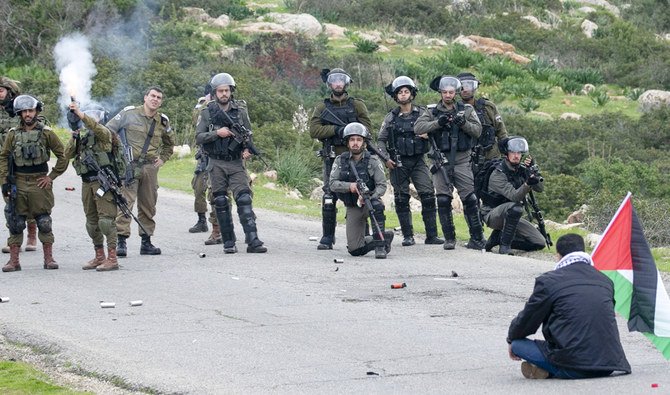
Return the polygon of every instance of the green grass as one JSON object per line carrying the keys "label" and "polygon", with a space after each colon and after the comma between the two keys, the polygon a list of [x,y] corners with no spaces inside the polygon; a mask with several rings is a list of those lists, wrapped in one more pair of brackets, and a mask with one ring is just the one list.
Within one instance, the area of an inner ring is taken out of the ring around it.
{"label": "green grass", "polygon": [[90,394],[90,392],[83,392],[75,391],[59,386],[50,383],[47,376],[26,364],[21,362],[0,361],[0,393],[9,395],[30,394]]}

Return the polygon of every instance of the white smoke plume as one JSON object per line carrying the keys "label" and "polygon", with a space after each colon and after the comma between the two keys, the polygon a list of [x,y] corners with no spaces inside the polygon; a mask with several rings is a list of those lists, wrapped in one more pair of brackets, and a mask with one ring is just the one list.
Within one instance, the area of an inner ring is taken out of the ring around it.
{"label": "white smoke plume", "polygon": [[66,109],[73,95],[82,106],[91,102],[91,90],[93,77],[97,74],[97,70],[93,62],[93,58],[90,49],[90,43],[87,37],[78,33],[63,37],[57,44],[54,49],[54,56],[57,70],[59,74],[60,85],[59,89],[60,93],[58,102],[62,109]]}

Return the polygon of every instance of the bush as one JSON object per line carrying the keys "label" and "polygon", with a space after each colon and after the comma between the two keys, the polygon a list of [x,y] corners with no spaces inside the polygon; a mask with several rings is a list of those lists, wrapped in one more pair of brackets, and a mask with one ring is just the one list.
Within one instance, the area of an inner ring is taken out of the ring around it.
{"label": "bush", "polygon": [[278,183],[291,189],[296,189],[308,197],[314,187],[313,178],[318,177],[318,162],[316,162],[313,152],[295,147],[297,148],[283,150],[278,153],[275,163],[275,169],[277,172],[277,179]]}
{"label": "bush", "polygon": [[227,30],[223,32],[222,31],[221,36],[223,42],[230,46],[240,46],[244,45],[245,41],[245,37],[240,33],[231,30]]}
{"label": "bush", "polygon": [[563,221],[573,212],[586,202],[586,193],[584,184],[576,177],[563,174],[554,175],[542,172],[545,179],[544,186],[544,192],[541,194],[537,194],[537,198],[543,211],[545,212],[547,217],[559,222]]}
{"label": "bush", "polygon": [[540,104],[532,98],[528,97],[522,97],[524,98],[520,99],[518,103],[521,108],[527,113],[535,110],[540,107]]}
{"label": "bush", "polygon": [[601,86],[589,92],[588,95],[593,103],[598,107],[602,107],[606,105],[610,100],[609,95],[605,86]]}

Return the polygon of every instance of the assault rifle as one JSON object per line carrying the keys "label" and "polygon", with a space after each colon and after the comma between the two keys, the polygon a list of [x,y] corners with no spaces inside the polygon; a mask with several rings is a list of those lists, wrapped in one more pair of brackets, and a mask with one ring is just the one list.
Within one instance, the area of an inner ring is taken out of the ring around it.
{"label": "assault rifle", "polygon": [[263,158],[260,151],[254,146],[252,139],[252,134],[250,130],[240,123],[234,122],[227,112],[221,109],[220,109],[217,104],[215,113],[211,114],[212,124],[215,125],[219,125],[228,127],[232,134],[233,140],[228,147],[229,151],[233,152],[237,150],[239,146],[248,149],[250,153],[258,157],[267,168],[269,168],[268,163]]}
{"label": "assault rifle", "polygon": [[448,160],[440,150],[437,144],[433,135],[430,135],[429,138],[432,149],[430,154],[429,152],[429,156],[433,161],[433,165],[430,170],[433,175],[439,171],[442,175],[446,184],[450,189],[453,188],[453,184],[451,180],[453,177],[453,167],[450,165]]}
{"label": "assault rifle", "polygon": [[486,156],[484,153],[484,149],[479,143],[472,148],[471,157],[471,168],[474,178],[478,173],[483,168],[486,161]]}
{"label": "assault rifle", "polygon": [[401,157],[398,152],[396,145],[395,130],[395,122],[393,122],[391,126],[387,129],[389,136],[389,142],[390,142],[388,151],[390,156],[395,164],[396,168],[402,167]]}
{"label": "assault rifle", "polygon": [[123,181],[123,185],[128,186],[134,182],[135,176],[134,174],[135,166],[132,148],[128,142],[125,128],[120,128],[117,133],[121,142],[123,146],[123,156],[126,163],[126,168]]}
{"label": "assault rifle", "polygon": [[207,166],[208,166],[209,158],[208,156],[200,146],[199,146],[195,156],[196,161],[197,159],[197,164],[194,173],[197,174],[201,173],[206,170]]}
{"label": "assault rifle", "polygon": [[146,235],[150,234],[135,215],[131,211],[127,204],[127,200],[124,198],[120,188],[120,180],[110,167],[106,166],[101,168],[91,154],[87,154],[82,160],[82,163],[92,170],[97,172],[97,176],[100,187],[96,192],[97,197],[102,197],[105,193],[109,191],[111,192],[115,203],[126,218],[132,218]]}
{"label": "assault rifle", "polygon": [[18,193],[17,189],[15,171],[15,166],[13,153],[10,152],[8,159],[8,168],[7,183],[2,185],[2,192],[5,197],[7,197],[7,201],[4,210],[7,225],[11,234],[17,234],[22,233],[26,226],[25,221],[21,219],[16,210],[16,202]]}
{"label": "assault rifle", "polygon": [[532,211],[533,212],[528,214],[533,218],[535,218],[538,224],[537,227],[539,231],[545,239],[546,244],[548,248],[553,245],[550,234],[546,230],[543,214],[538,205],[532,190],[527,194],[526,201],[529,204],[525,207],[529,212],[528,205],[531,207]]}
{"label": "assault rifle", "polygon": [[357,188],[360,196],[364,199],[364,203],[369,213],[369,215],[374,225],[374,229],[377,233],[380,241],[384,242],[384,230],[380,226],[374,214],[374,208],[371,201],[371,192],[368,187],[363,181],[360,177],[353,160],[349,160],[349,165],[352,172],[356,179]]}

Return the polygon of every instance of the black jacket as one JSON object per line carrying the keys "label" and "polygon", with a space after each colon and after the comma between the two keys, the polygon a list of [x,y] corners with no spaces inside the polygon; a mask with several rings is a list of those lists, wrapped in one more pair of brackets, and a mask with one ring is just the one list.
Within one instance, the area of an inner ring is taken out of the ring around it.
{"label": "black jacket", "polygon": [[524,308],[511,323],[508,334],[508,341],[523,339],[535,333],[541,324],[545,342],[538,342],[541,350],[547,359],[555,365],[569,369],[591,371],[622,371],[630,374],[631,370],[621,345],[614,313],[614,292],[611,280],[588,264],[580,262],[537,276],[533,292]]}

